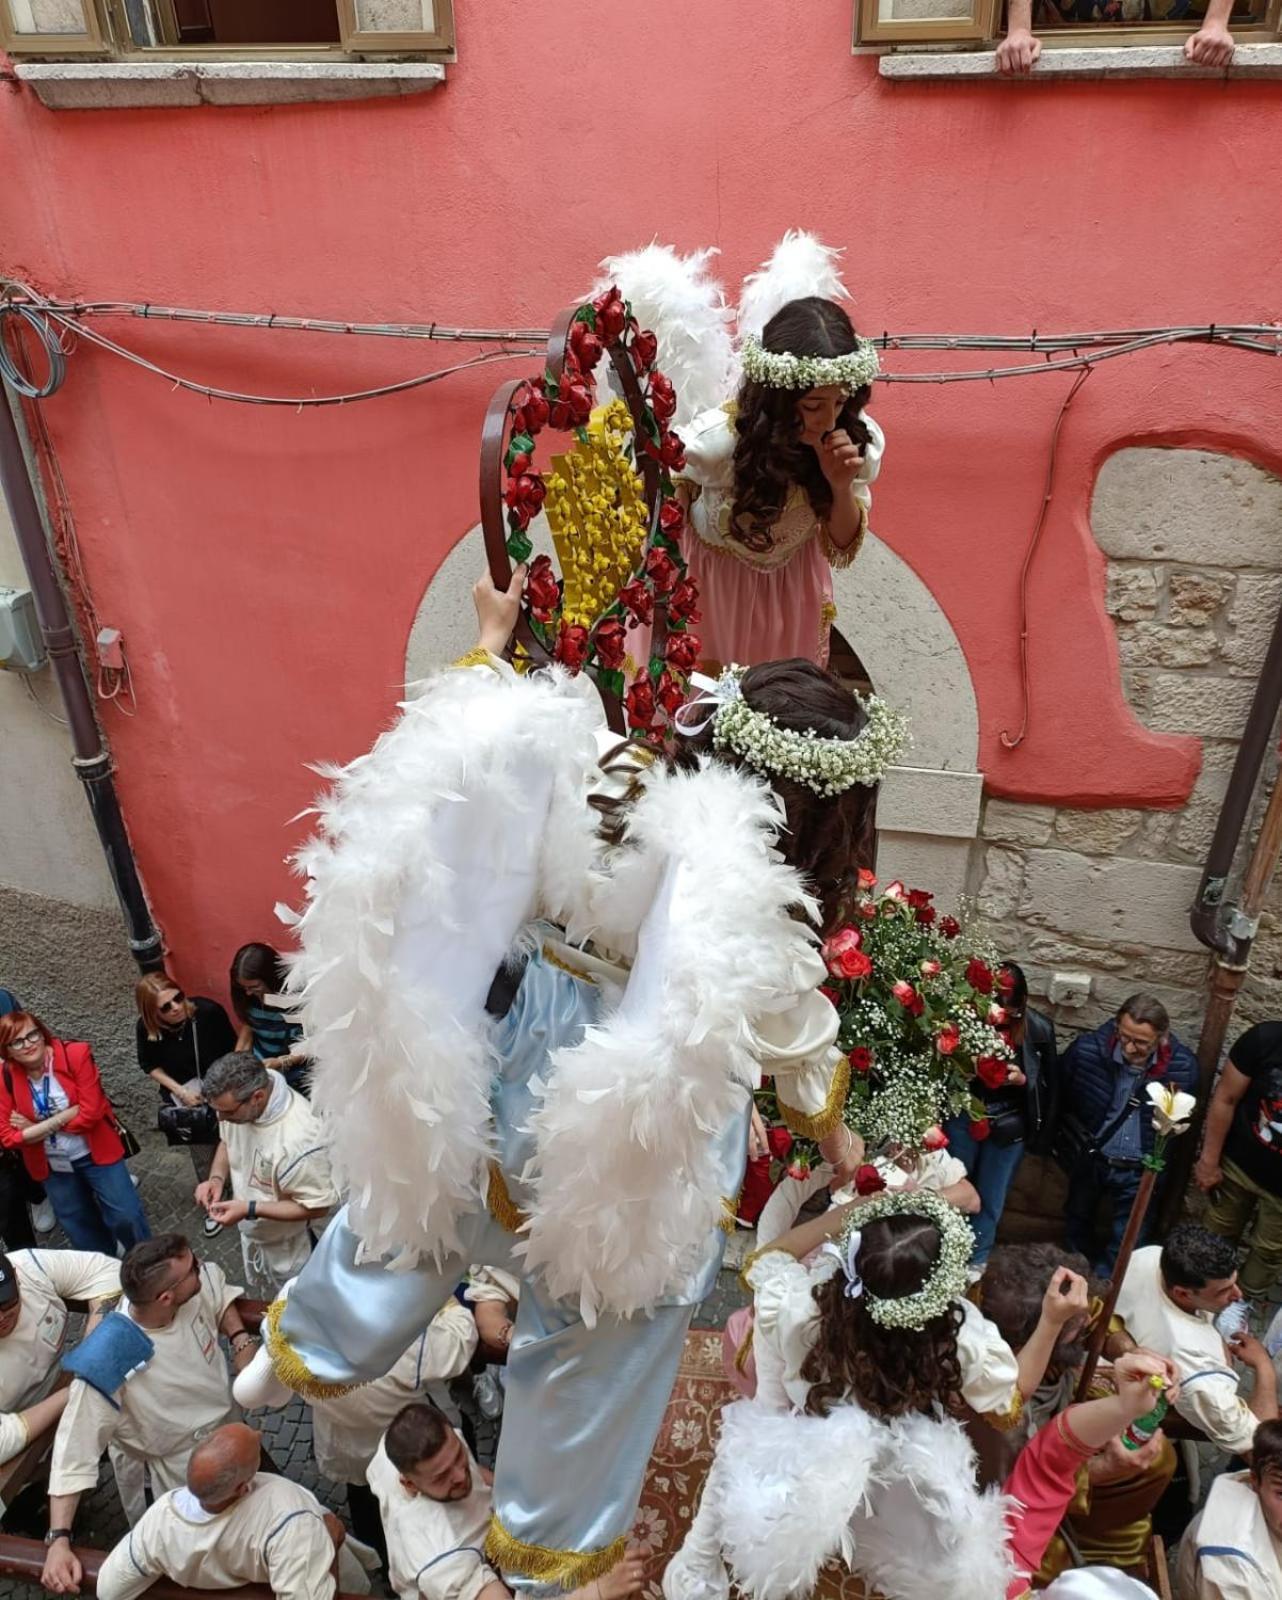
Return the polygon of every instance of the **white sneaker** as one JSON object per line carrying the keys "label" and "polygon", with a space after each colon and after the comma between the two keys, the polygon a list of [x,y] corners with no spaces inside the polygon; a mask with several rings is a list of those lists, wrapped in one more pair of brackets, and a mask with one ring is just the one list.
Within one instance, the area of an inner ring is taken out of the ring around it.
{"label": "white sneaker", "polygon": [[201,1228],[206,1239],[212,1239],[218,1236],[223,1230],[224,1225],[209,1215],[206,1215]]}
{"label": "white sneaker", "polygon": [[49,1233],[55,1228],[56,1220],[52,1205],[47,1198],[31,1207],[31,1213],[32,1221],[35,1231],[39,1233]]}

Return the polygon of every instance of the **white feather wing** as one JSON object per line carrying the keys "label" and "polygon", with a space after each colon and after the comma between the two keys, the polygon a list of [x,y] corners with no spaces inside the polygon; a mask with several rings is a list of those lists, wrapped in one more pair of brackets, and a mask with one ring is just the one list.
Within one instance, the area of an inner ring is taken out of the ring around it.
{"label": "white feather wing", "polygon": [[653,330],[658,340],[657,366],[673,383],[678,401],[675,423],[677,429],[703,411],[723,403],[732,387],[731,313],[720,283],[710,276],[710,264],[718,252],[711,248],[680,255],[671,247],[654,242],[638,250],[602,259],[602,275],[592,289],[594,296],[615,283],[630,303],[641,328]]}
{"label": "white feather wing", "polygon": [[789,230],[776,247],[770,259],[743,282],[738,312],[738,337],[741,342],[748,334],[759,337],[764,327],[783,306],[795,299],[812,296],[836,300],[849,298],[839,267],[841,250],[823,245],[813,234],[800,230]]}
{"label": "white feather wing", "polygon": [[[315,1065],[314,1104],[326,1122],[336,1180],[348,1193],[352,1224],[370,1249],[411,1259],[455,1249],[459,1216],[480,1203],[479,1175],[488,1152],[490,1071],[482,1010],[489,985],[518,929],[544,900],[540,842],[550,816],[565,815],[577,795],[586,834],[592,825],[581,800],[595,765],[594,727],[601,715],[590,689],[555,673],[524,680],[482,671],[451,671],[431,680],[369,752],[334,775],[332,790],[318,802],[319,832],[296,859],[309,882],[290,979]],[[562,820],[566,857],[581,866],[580,847]]]}

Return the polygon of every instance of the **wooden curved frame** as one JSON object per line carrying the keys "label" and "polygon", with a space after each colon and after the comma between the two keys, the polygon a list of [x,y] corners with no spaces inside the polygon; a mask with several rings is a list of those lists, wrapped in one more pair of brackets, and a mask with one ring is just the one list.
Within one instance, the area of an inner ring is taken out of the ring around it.
{"label": "wooden curved frame", "polygon": [[[506,473],[504,465],[515,395],[528,380],[506,380],[494,393],[483,421],[479,466],[479,493],[482,526],[488,567],[496,588],[507,589],[513,570],[507,548],[508,531],[504,495]],[[645,438],[646,405],[629,352],[619,340],[605,348],[635,426],[635,439]],[[647,551],[657,533],[662,502],[660,462],[639,447],[636,452],[648,512]],[[555,320],[548,339],[546,366],[555,380],[561,380],[571,330],[580,305],[564,309]],[[532,629],[526,608],[522,606],[513,639],[539,666],[550,662],[550,654]],[[602,688],[594,668],[587,669],[603,700],[610,728],[622,735],[627,730],[619,697]],[[662,649],[667,630],[663,607],[657,606],[651,636],[651,654]]]}

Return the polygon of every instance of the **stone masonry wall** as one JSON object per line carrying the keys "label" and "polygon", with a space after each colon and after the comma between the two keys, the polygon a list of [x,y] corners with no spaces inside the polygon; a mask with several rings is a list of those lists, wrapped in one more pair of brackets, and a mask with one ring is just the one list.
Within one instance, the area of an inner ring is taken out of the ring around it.
{"label": "stone masonry wall", "polygon": [[[1188,915],[1271,630],[1282,600],[1282,480],[1237,458],[1197,451],[1144,448],[1119,450],[1100,470],[1092,506],[1092,529],[1108,560],[1107,603],[1117,634],[1125,692],[1139,719],[1156,731],[1193,734],[1203,740],[1203,767],[1187,804],[1177,811],[1059,809],[990,799],[986,803],[972,866],[971,893],[1003,951],[1026,966],[1032,987],[1065,1033],[1096,1025],[1141,986],[1163,999],[1182,1038],[1197,1043],[1209,960],[1188,929]],[[1282,889],[1275,883],[1233,1029],[1265,1016],[1282,1017]]]}

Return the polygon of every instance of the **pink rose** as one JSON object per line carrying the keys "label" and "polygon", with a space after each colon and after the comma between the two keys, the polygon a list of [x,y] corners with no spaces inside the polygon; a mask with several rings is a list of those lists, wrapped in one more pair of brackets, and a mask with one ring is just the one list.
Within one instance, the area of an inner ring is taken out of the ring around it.
{"label": "pink rose", "polygon": [[883,897],[894,901],[905,902],[909,898],[902,882],[894,879],[883,892]]}
{"label": "pink rose", "polygon": [[936,1047],[942,1055],[948,1056],[954,1053],[960,1042],[960,1032],[956,1024],[950,1022],[945,1024],[936,1036]]}
{"label": "pink rose", "polygon": [[925,960],[920,965],[920,972],[923,977],[927,978],[939,975],[941,971],[941,963],[936,960]]}
{"label": "pink rose", "polygon": [[923,1148],[930,1153],[947,1147],[949,1140],[942,1129],[937,1125],[929,1129],[923,1137]]}
{"label": "pink rose", "polygon": [[892,994],[899,1003],[906,1008],[911,1007],[917,998],[917,992],[913,985],[904,979],[896,981],[892,988]]}
{"label": "pink rose", "polygon": [[1007,1020],[1007,1013],[1004,1007],[995,1004],[990,1006],[986,1019],[989,1024],[995,1027],[1001,1027]]}

